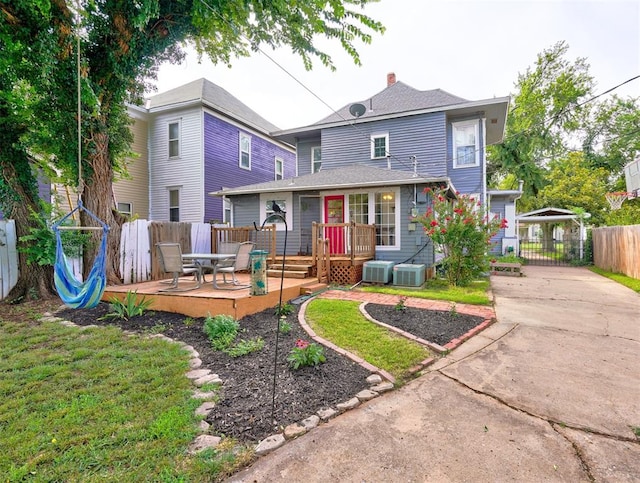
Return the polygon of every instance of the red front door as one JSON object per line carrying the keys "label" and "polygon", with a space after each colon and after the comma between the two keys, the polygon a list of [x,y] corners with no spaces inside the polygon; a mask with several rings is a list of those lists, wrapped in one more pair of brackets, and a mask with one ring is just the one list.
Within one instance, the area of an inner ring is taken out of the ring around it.
{"label": "red front door", "polygon": [[[344,195],[335,195],[324,197],[324,222],[330,224],[340,224],[344,223]],[[329,240],[330,254],[341,254],[345,253],[345,231],[343,226],[325,227],[324,237]]]}

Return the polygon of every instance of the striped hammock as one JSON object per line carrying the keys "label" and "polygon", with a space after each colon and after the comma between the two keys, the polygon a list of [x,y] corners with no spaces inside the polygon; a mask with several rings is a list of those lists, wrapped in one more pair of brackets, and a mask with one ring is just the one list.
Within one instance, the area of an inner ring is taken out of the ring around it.
{"label": "striped hammock", "polygon": [[[91,308],[96,306],[101,298],[106,286],[106,259],[108,226],[96,217],[79,202],[76,208],[52,226],[56,236],[56,257],[54,267],[54,283],[62,302],[70,308]],[[74,212],[82,208],[91,216],[102,225],[102,237],[99,250],[87,279],[82,283],[76,278],[66,255],[64,254],[62,242],[60,224]]]}

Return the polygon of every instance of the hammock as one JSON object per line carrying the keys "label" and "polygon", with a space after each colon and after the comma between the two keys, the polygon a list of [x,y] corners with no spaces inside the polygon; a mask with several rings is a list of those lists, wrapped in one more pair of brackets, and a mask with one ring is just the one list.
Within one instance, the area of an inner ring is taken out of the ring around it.
{"label": "hammock", "polygon": [[[108,226],[87,209],[83,205],[80,199],[77,207],[52,226],[56,236],[56,256],[54,268],[54,283],[60,297],[64,304],[71,308],[91,308],[96,306],[101,298],[106,286],[106,259]],[[103,230],[102,238],[99,250],[86,281],[82,282],[76,279],[62,245],[61,230]],[[83,209],[95,220],[100,223],[101,227],[60,226],[65,220],[75,212]]]}

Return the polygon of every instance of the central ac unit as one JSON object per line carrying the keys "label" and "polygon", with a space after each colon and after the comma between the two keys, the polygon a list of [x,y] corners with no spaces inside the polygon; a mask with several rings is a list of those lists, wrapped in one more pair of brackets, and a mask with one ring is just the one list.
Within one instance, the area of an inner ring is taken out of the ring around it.
{"label": "central ac unit", "polygon": [[364,263],[363,270],[363,282],[377,283],[386,284],[390,282],[392,278],[392,269],[395,263],[391,261],[369,261]]}
{"label": "central ac unit", "polygon": [[398,264],[393,267],[393,285],[412,287],[419,287],[423,285],[425,281],[425,265],[421,264]]}

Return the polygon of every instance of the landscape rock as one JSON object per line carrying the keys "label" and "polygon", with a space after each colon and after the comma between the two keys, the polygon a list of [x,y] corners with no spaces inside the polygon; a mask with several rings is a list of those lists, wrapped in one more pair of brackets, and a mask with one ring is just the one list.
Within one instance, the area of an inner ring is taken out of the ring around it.
{"label": "landscape rock", "polygon": [[372,374],[366,378],[367,383],[371,384],[372,385],[379,384],[383,381],[382,377],[378,374]]}
{"label": "landscape rock", "polygon": [[268,437],[263,440],[257,445],[256,450],[256,455],[261,456],[266,454],[282,446],[286,442],[284,435],[280,434],[276,434]]}
{"label": "landscape rock", "polygon": [[209,400],[214,398],[216,394],[214,393],[216,392],[210,391],[205,392],[203,391],[197,390],[193,392],[192,398],[197,399]]}
{"label": "landscape rock", "polygon": [[319,416],[313,415],[309,417],[300,422],[301,425],[308,431],[314,428],[319,424],[320,420]]}
{"label": "landscape rock", "polygon": [[211,371],[207,369],[196,369],[190,371],[186,373],[186,377],[192,380],[196,380],[208,375],[212,372]]}
{"label": "landscape rock", "polygon": [[204,385],[209,383],[214,384],[222,384],[222,380],[220,379],[219,375],[215,374],[209,374],[195,380],[194,383],[197,387],[200,387]]}
{"label": "landscape rock", "polygon": [[357,398],[362,402],[370,400],[378,396],[378,393],[371,390],[362,390],[356,394],[356,398]]}
{"label": "landscape rock", "polygon": [[288,439],[293,439],[307,432],[306,428],[300,424],[296,423],[287,426],[284,431],[284,435],[285,439],[290,440]]}
{"label": "landscape rock", "polygon": [[207,449],[214,448],[220,443],[221,439],[220,437],[209,435],[201,435],[196,437],[194,441],[190,444],[188,451],[191,454],[195,454],[203,451]]}
{"label": "landscape rock", "polygon": [[395,387],[392,383],[388,382],[384,382],[375,386],[371,387],[371,390],[377,392],[378,394],[386,392],[391,390]]}
{"label": "landscape rock", "polygon": [[195,410],[195,414],[199,416],[207,416],[215,406],[214,402],[207,401],[202,404]]}
{"label": "landscape rock", "polygon": [[360,400],[356,397],[354,397],[343,403],[338,403],[336,406],[339,411],[342,412],[352,409],[360,405]]}
{"label": "landscape rock", "polygon": [[332,408],[327,408],[325,409],[320,409],[317,413],[317,414],[322,421],[327,421],[332,418],[336,416],[339,412]]}
{"label": "landscape rock", "polygon": [[189,367],[192,369],[196,369],[202,366],[202,361],[200,358],[194,357],[195,358],[191,358],[189,362]]}

